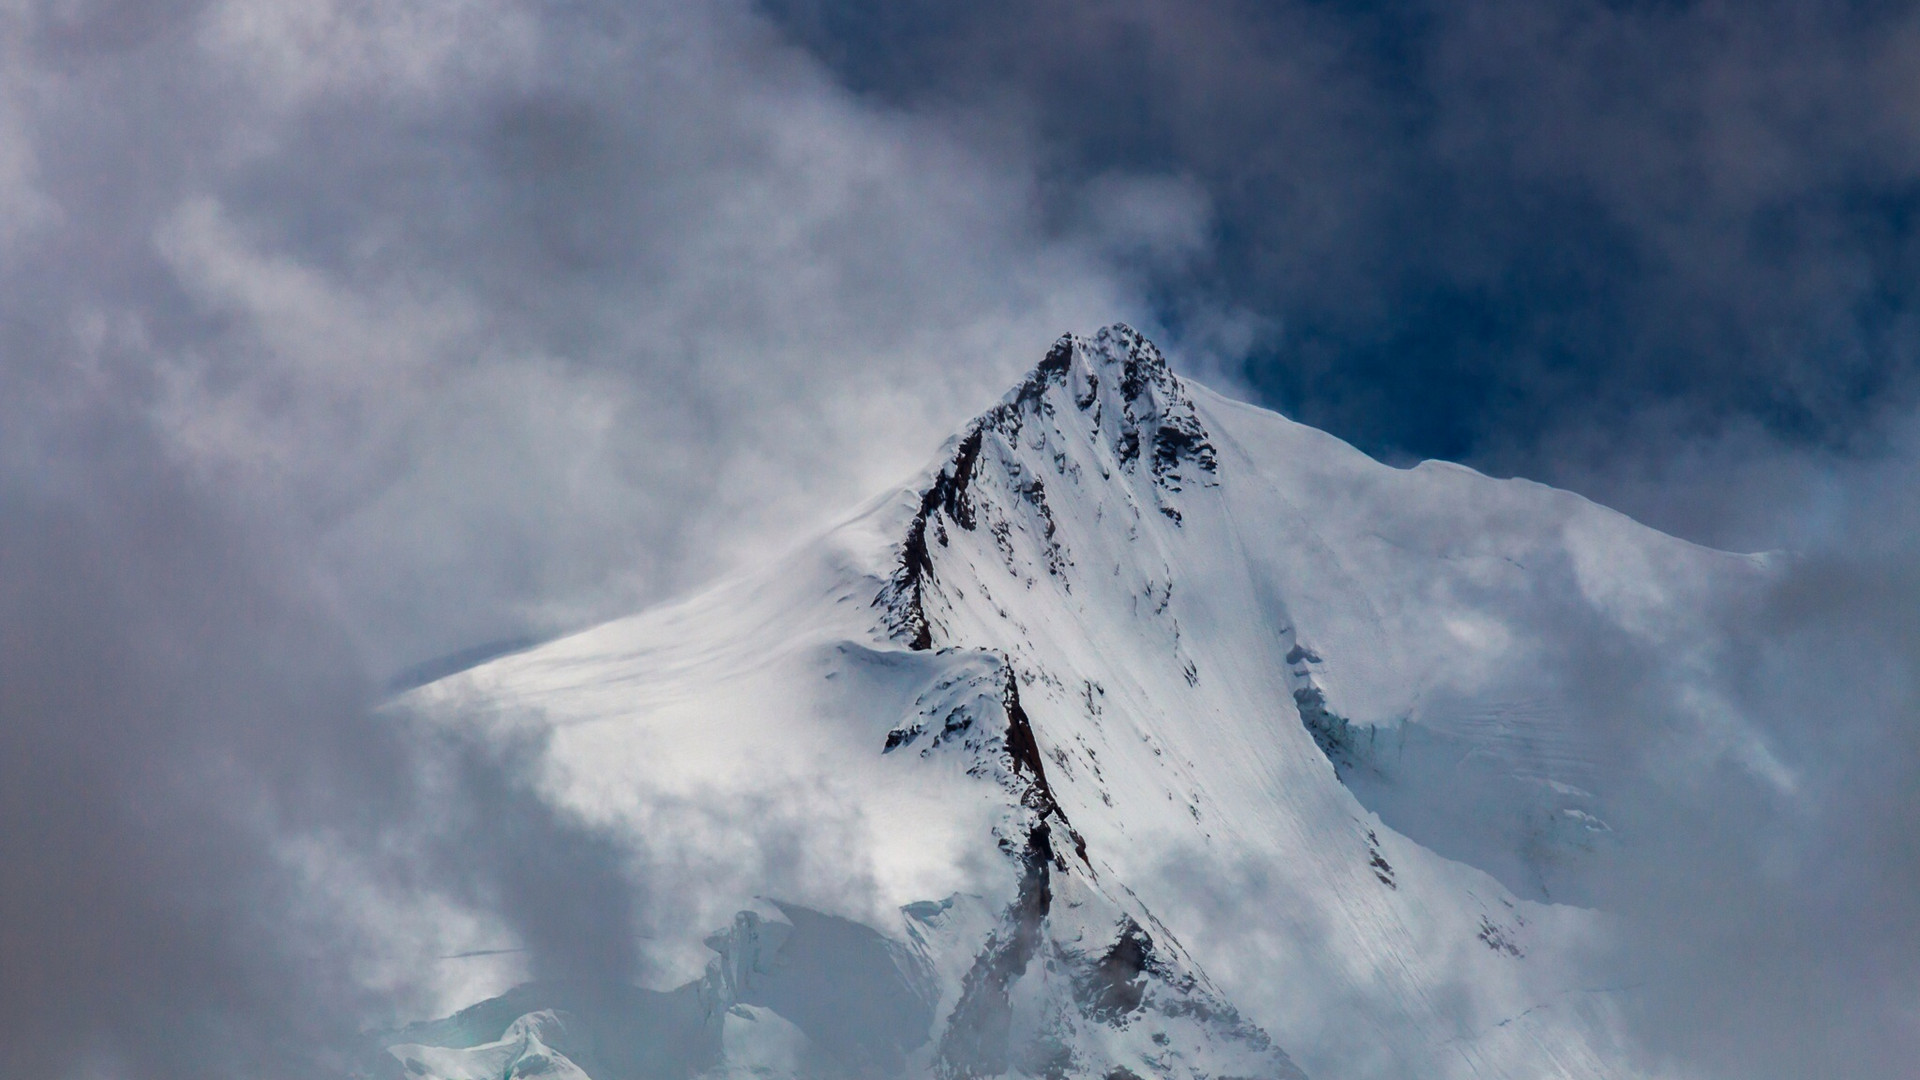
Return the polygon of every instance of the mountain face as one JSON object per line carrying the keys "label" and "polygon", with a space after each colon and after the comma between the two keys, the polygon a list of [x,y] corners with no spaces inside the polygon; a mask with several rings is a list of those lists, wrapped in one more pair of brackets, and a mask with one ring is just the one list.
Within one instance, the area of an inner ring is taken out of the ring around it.
{"label": "mountain face", "polygon": [[1184,382],[1138,333],[1119,327],[1059,341],[1019,386],[950,441],[929,473],[782,560],[676,604],[489,662],[410,692],[394,708],[409,721],[537,737],[540,792],[559,810],[632,841],[683,918],[722,930],[658,947],[661,988],[534,983],[392,1036],[377,1071],[435,1078],[906,1077],[1612,1077],[1634,1075],[1616,1038],[1614,991],[1581,985],[1574,957],[1600,916],[1573,904],[1577,862],[1611,838],[1604,771],[1561,684],[1547,678],[1551,625],[1595,626],[1668,663],[1688,663],[1713,597],[1758,582],[1764,562],[1688,546],[1570,494],[1438,463],[1392,469],[1323,434]]}

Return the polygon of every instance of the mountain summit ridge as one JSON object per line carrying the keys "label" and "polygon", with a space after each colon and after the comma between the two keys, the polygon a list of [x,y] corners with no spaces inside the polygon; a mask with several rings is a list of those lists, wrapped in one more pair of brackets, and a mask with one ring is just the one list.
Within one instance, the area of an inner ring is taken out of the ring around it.
{"label": "mountain summit ridge", "polygon": [[[1563,492],[1457,470],[1388,468],[1325,435],[1184,381],[1139,333],[1120,325],[1057,341],[1028,375],[948,442],[922,479],[807,547],[692,598],[509,656],[411,692],[394,706],[411,721],[539,732],[541,797],[663,865],[689,866],[652,928],[661,966],[693,979],[593,1021],[594,1045],[618,1046],[620,1030],[661,1032],[679,1050],[583,1068],[596,1080],[624,1077],[1299,1077],[1612,1077],[1629,1075],[1613,994],[1582,985],[1577,955],[1597,916],[1550,900],[1607,833],[1606,779],[1580,735],[1580,707],[1543,681],[1542,627],[1570,615],[1602,623],[1683,664],[1711,598],[1764,572],[1754,561],[1693,548]],[[555,1028],[536,1017],[505,1038],[508,1020],[575,1006],[564,993],[520,990],[484,1017],[485,1064]],[[404,1056],[413,1075],[473,1080],[439,1055]],[[701,975],[703,938],[725,963]]]}
{"label": "mountain summit ridge", "polygon": [[[932,633],[923,606],[925,576],[930,570],[928,536],[944,547],[948,525],[971,531],[977,525],[969,490],[989,438],[996,441],[1003,469],[1028,420],[1053,416],[1062,405],[1051,392],[1060,389],[1105,443],[1113,467],[1131,474],[1140,464],[1145,446],[1153,484],[1168,494],[1182,491],[1184,465],[1209,474],[1217,468],[1216,456],[1184,387],[1156,346],[1130,327],[1115,323],[1089,338],[1063,334],[1043,358],[996,406],[972,420],[954,442],[954,449],[926,487],[901,547],[899,566],[875,603],[885,611],[889,630],[917,650],[932,647]],[[1052,528],[1043,479],[1036,476],[1018,491]],[[1065,558],[1057,546],[1049,549],[1048,572],[1059,575]],[[1157,509],[1177,521],[1180,511],[1163,501]],[[1098,463],[1103,475],[1111,475],[1108,464]]]}

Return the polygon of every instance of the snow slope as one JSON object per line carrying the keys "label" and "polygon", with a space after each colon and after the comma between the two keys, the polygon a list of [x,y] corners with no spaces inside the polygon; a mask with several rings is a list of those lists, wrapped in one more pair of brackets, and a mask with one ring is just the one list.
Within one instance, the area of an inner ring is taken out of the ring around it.
{"label": "snow slope", "polygon": [[[1062,339],[1024,381],[950,442],[928,474],[784,559],[682,602],[499,659],[410,692],[397,707],[420,721],[539,736],[541,791],[559,807],[632,839],[687,917],[727,931],[656,944],[654,957],[685,977],[677,988],[603,993],[536,984],[396,1037],[390,1060],[418,1076],[623,1076],[1606,1077],[1629,1075],[1606,991],[1577,984],[1569,959],[1598,916],[1555,900],[1563,866],[1607,837],[1604,779],[1572,706],[1538,678],[1544,628],[1574,617],[1685,665],[1713,596],[1757,581],[1765,563],[1688,546],[1570,494],[1437,463],[1394,470],[1326,435],[1180,380],[1136,332],[1119,327]],[[547,1031],[601,1048],[566,1050]]]}

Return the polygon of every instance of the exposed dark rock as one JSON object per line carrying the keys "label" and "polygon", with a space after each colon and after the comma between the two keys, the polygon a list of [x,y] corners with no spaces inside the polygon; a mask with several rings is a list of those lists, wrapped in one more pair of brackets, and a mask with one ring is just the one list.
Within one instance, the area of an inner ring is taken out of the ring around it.
{"label": "exposed dark rock", "polygon": [[[1217,471],[1217,455],[1187,393],[1155,347],[1131,328],[1115,325],[1087,341],[1067,335],[1057,340],[1045,357],[1005,399],[967,425],[952,455],[925,489],[901,542],[899,565],[875,600],[888,632],[915,650],[931,650],[936,630],[926,606],[935,571],[931,545],[948,545],[947,524],[970,532],[981,526],[982,510],[973,493],[988,435],[997,436],[1006,448],[1016,448],[1028,419],[1053,415],[1048,389],[1070,383],[1076,348],[1103,359],[1085,372],[1086,387],[1071,399],[1081,412],[1093,411],[1095,429],[1100,431],[1099,392],[1103,372],[1117,367],[1123,422],[1113,437],[1113,453],[1124,471],[1132,472],[1146,448],[1155,487],[1177,494],[1196,472],[1204,479]],[[1040,479],[1021,476],[1018,460],[1005,461],[1015,496],[1031,505],[1039,518],[1048,572],[1063,579],[1069,561],[1055,538],[1056,522]],[[1011,540],[1004,521],[996,523],[996,540],[1009,561]],[[1181,510],[1162,501],[1157,509],[1177,525],[1183,521]]]}
{"label": "exposed dark rock", "polygon": [[[910,649],[925,650],[932,648],[931,631],[924,610],[924,587],[934,568],[927,544],[927,529],[937,513],[943,513],[961,527],[971,530],[974,526],[974,510],[968,491],[983,440],[982,421],[976,421],[961,439],[954,456],[925,491],[902,544],[899,568],[875,603],[885,610],[889,627],[896,636],[907,638]],[[940,543],[945,544],[944,532],[940,533]]]}
{"label": "exposed dark rock", "polygon": [[[1216,452],[1206,438],[1206,434],[1193,415],[1186,415],[1164,418],[1155,432],[1152,468],[1156,478],[1179,479],[1178,467],[1184,462],[1193,461],[1203,472],[1212,473],[1217,469]],[[1181,490],[1176,484],[1172,489]]]}
{"label": "exposed dark rock", "polygon": [[1012,1006],[1010,988],[1026,971],[1042,943],[1042,925],[1052,905],[1051,876],[1053,856],[1047,822],[1041,821],[1031,830],[1022,860],[1022,873],[1015,899],[963,980],[961,993],[942,1037],[936,1061],[936,1073],[945,1077],[997,1076],[1007,1072],[1011,1063]]}
{"label": "exposed dark rock", "polygon": [[1524,950],[1508,938],[1506,929],[1495,924],[1486,916],[1482,914],[1480,930],[1476,936],[1492,950],[1516,958],[1522,958],[1525,954]]}
{"label": "exposed dark rock", "polygon": [[1089,1017],[1107,1023],[1115,1023],[1140,1008],[1146,991],[1145,975],[1154,959],[1153,942],[1146,932],[1130,917],[1122,923],[1118,939],[1079,981],[1078,988],[1083,1008]]}

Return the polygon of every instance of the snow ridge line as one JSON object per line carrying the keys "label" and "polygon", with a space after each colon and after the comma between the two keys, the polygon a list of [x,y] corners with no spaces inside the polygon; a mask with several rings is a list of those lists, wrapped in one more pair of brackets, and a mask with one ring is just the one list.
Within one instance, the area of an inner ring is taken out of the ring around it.
{"label": "snow ridge line", "polygon": [[[998,403],[966,426],[952,454],[925,488],[900,546],[897,567],[874,600],[888,635],[920,652],[933,648],[933,625],[926,609],[926,592],[934,571],[931,543],[948,546],[947,520],[969,532],[978,527],[980,515],[973,492],[987,435],[995,434],[1016,451],[1027,418],[1053,417],[1056,408],[1047,395],[1054,386],[1069,388],[1078,374],[1081,384],[1067,398],[1090,423],[1092,435],[1122,472],[1133,475],[1144,459],[1160,512],[1177,526],[1183,515],[1166,497],[1180,493],[1189,480],[1213,487],[1218,465],[1216,452],[1184,386],[1152,343],[1125,324],[1115,324],[1087,339],[1063,333],[1036,367]],[[1053,517],[1042,482],[1037,477],[1016,482],[1016,494],[1033,504],[1046,523],[1047,569],[1061,577],[1068,562],[1054,538]],[[1107,463],[1095,462],[1102,480],[1112,477]],[[1102,396],[1103,376],[1108,377],[1110,389]],[[1117,413],[1109,424],[1108,405]],[[1182,467],[1191,464],[1197,472],[1190,474]]]}
{"label": "snow ridge line", "polygon": [[932,523],[937,543],[947,545],[944,525],[937,517],[941,513],[969,532],[977,525],[970,489],[986,432],[991,428],[1017,439],[1025,407],[1039,402],[1048,386],[1065,383],[1073,355],[1074,337],[1068,333],[1057,340],[1046,356],[1003,401],[967,425],[954,454],[925,491],[902,544],[899,566],[874,603],[885,611],[888,630],[897,638],[906,638],[910,648],[923,652],[932,648],[931,628],[924,610],[924,585],[934,570],[927,544],[928,526]]}

